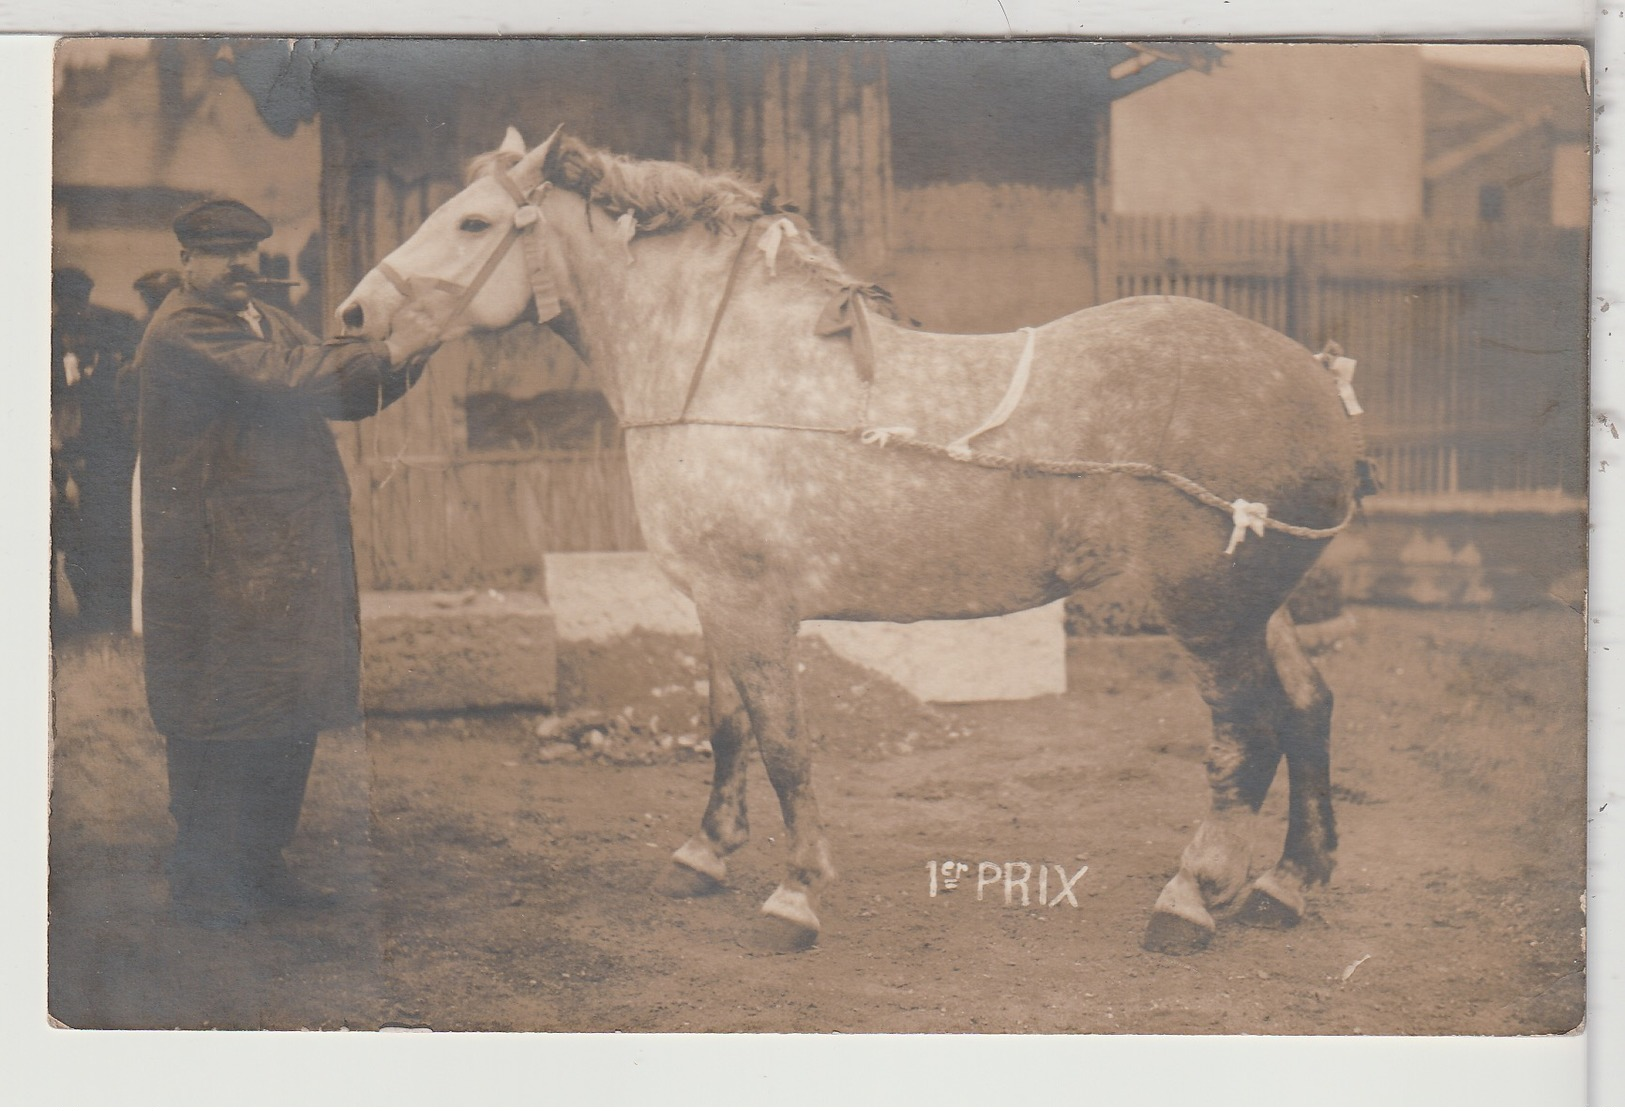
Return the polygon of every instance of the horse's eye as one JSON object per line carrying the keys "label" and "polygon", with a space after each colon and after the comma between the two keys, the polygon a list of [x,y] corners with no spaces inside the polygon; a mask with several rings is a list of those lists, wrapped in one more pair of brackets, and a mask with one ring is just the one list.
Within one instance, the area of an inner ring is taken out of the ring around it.
{"label": "horse's eye", "polygon": [[486,231],[492,226],[488,220],[475,216],[471,216],[464,219],[459,226],[461,231],[469,233],[480,233]]}

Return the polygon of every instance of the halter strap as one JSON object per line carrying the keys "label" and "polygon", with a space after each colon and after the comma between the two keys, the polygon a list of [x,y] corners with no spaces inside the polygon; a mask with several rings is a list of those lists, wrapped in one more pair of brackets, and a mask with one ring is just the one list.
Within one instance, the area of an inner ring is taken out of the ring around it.
{"label": "halter strap", "polygon": [[[493,175],[517,205],[512,221],[471,282],[460,289],[460,294],[447,318],[448,322],[456,319],[464,313],[522,234],[545,222],[538,205],[524,193],[506,172]],[[545,323],[558,315],[562,310],[556,287],[547,271],[545,257],[535,235],[525,236],[527,270],[539,323]],[[409,302],[417,297],[410,282],[385,260],[374,268]],[[459,289],[454,285],[440,280],[435,286],[442,289]]]}
{"label": "halter strap", "polygon": [[405,279],[386,261],[382,261],[374,268],[381,274],[409,301],[413,299],[413,292]]}

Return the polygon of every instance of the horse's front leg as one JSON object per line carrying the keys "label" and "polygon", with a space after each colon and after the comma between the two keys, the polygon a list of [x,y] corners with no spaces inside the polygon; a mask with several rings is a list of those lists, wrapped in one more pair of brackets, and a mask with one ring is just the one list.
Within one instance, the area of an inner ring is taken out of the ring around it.
{"label": "horse's front leg", "polygon": [[708,645],[709,673],[709,706],[713,768],[710,798],[699,831],[680,847],[656,887],[663,893],[680,897],[705,895],[718,891],[726,881],[726,856],[746,843],[748,836],[746,789],[750,725],[733,678]]}
{"label": "horse's front leg", "polygon": [[811,779],[811,748],[802,721],[796,667],[796,618],[788,604],[752,589],[721,599],[696,598],[707,642],[720,670],[731,676],[740,694],[768,774],[779,799],[789,841],[789,866],[786,878],[762,906],[763,913],[789,925],[795,932],[793,944],[811,944],[820,928],[815,906],[823,884],[834,876]]}

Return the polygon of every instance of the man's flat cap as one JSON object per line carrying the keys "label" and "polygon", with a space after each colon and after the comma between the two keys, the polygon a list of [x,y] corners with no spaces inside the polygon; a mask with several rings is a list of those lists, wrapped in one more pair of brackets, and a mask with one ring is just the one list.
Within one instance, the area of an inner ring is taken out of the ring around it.
{"label": "man's flat cap", "polygon": [[255,244],[270,236],[274,230],[269,222],[249,207],[235,200],[221,199],[200,202],[183,211],[174,222],[174,231],[183,247],[204,249]]}

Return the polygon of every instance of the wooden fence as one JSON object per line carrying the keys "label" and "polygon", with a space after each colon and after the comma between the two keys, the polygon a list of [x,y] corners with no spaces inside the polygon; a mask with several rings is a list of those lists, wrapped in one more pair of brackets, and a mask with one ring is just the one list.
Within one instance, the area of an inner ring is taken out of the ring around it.
{"label": "wooden fence", "polygon": [[1541,227],[1432,227],[1413,224],[1313,224],[1210,218],[1116,217],[1103,263],[1115,276],[1115,295],[1178,294],[1213,301],[1294,337],[1316,351],[1332,339],[1360,363],[1356,381],[1369,445],[1390,495],[1445,503],[1464,495],[1512,504],[1541,494],[1559,500],[1583,497],[1587,366],[1587,242],[1581,231]]}
{"label": "wooden fence", "polygon": [[506,392],[520,408],[533,395],[591,386],[585,370],[560,341],[534,326],[448,344],[435,354],[418,386],[380,416],[339,429],[340,444],[349,468],[358,576],[364,589],[521,589],[541,579],[545,551],[636,550],[642,546],[625,458],[617,438],[563,447],[470,446],[499,443],[501,438],[470,434],[470,423],[481,416],[468,398]]}

